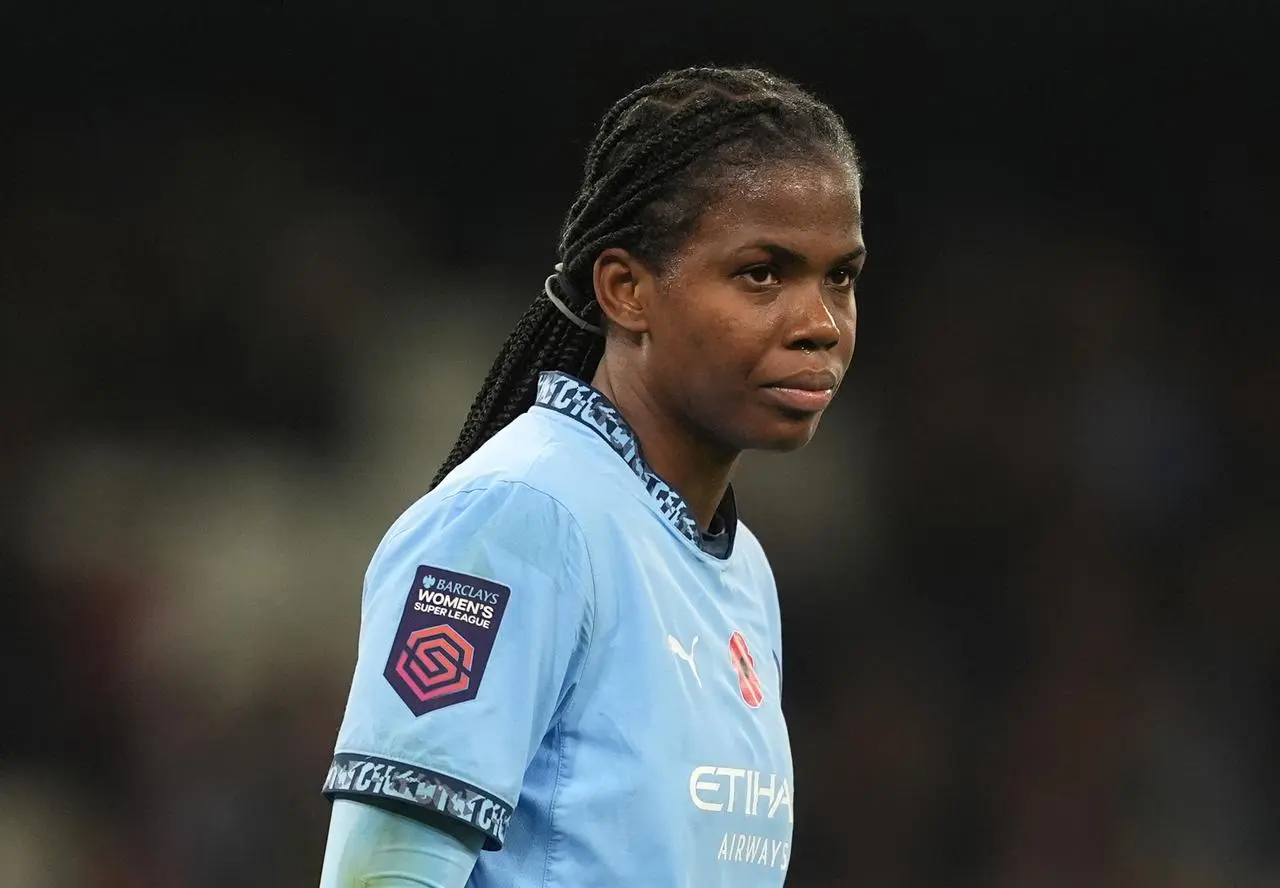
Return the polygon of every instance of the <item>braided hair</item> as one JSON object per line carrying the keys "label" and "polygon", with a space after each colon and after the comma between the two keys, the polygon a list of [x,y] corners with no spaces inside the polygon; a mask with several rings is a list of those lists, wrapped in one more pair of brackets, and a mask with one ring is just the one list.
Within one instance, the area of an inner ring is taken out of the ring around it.
{"label": "braided hair", "polygon": [[603,354],[604,338],[594,331],[604,324],[594,294],[593,274],[596,257],[607,247],[622,247],[660,274],[692,233],[701,215],[736,175],[782,161],[835,161],[858,173],[861,163],[840,115],[796,84],[766,71],[749,68],[696,67],[668,72],[620,99],[604,115],[586,156],[582,186],[566,216],[560,235],[559,298],[588,328],[574,323],[541,294],[531,302],[500,350],[471,407],[456,444],[432,481],[432,489],[479,447],[532,405],[541,372],[558,370],[590,382]]}

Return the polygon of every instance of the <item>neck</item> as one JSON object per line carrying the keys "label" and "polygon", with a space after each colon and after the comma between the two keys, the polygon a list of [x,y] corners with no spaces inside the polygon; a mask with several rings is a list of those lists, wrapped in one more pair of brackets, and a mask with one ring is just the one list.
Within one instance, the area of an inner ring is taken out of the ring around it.
{"label": "neck", "polygon": [[661,409],[652,396],[634,383],[637,374],[611,373],[607,363],[603,359],[591,383],[610,400],[631,426],[640,443],[645,460],[660,477],[681,495],[701,529],[706,532],[727,490],[740,453],[713,446],[692,432],[687,424]]}

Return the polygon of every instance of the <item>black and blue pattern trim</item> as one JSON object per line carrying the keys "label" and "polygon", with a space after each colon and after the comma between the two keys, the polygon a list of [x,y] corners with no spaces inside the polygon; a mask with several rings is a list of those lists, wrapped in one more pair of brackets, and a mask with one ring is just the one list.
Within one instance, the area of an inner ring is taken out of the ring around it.
{"label": "black and blue pattern trim", "polygon": [[594,430],[630,467],[656,501],[662,514],[682,535],[701,548],[702,544],[701,531],[682,497],[648,466],[641,453],[639,441],[630,426],[606,396],[591,386],[565,373],[551,371],[541,373],[535,401],[537,405],[575,419]]}
{"label": "black and blue pattern trim", "polygon": [[484,834],[486,850],[499,850],[504,843],[513,808],[493,794],[465,782],[416,766],[368,755],[340,753],[335,756],[322,791],[329,798],[350,798],[395,804],[400,812],[412,817],[419,811],[434,812],[473,826]]}

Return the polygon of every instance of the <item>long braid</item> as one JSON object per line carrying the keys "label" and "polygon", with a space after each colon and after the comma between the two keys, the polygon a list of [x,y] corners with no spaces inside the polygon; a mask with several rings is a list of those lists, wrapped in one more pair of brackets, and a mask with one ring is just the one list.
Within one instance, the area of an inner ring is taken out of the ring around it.
{"label": "long braid", "polygon": [[592,376],[603,350],[603,340],[578,328],[562,315],[543,297],[530,304],[503,345],[491,369],[473,402],[462,430],[452,450],[432,481],[432,489],[485,441],[526,409],[532,403],[538,375],[542,370],[560,370],[580,378]]}
{"label": "long braid", "polygon": [[[599,305],[593,297],[592,268],[602,249],[617,245],[660,268],[693,228],[707,201],[725,182],[729,167],[791,159],[835,158],[857,172],[859,159],[842,121],[832,109],[790,81],[758,69],[697,67],[669,72],[625,95],[605,112],[585,158],[582,185],[565,218],[559,244],[562,267],[558,295],[578,318],[601,325]],[[457,441],[431,483],[432,488],[533,403],[539,374],[556,369],[590,382],[603,355],[605,339],[573,323],[540,293],[523,313],[500,350],[471,407]]]}

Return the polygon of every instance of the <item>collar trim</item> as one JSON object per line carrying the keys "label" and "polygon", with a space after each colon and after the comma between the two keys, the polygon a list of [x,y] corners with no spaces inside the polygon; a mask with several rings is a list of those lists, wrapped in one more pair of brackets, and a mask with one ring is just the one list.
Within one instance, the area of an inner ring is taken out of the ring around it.
{"label": "collar trim", "polygon": [[[535,405],[571,418],[593,430],[615,451],[642,482],[657,504],[662,515],[683,536],[705,552],[704,537],[683,498],[648,465],[642,454],[638,438],[617,409],[603,393],[586,383],[560,371],[548,371],[540,374]],[[736,528],[736,510],[731,489],[720,509],[731,540]]]}

